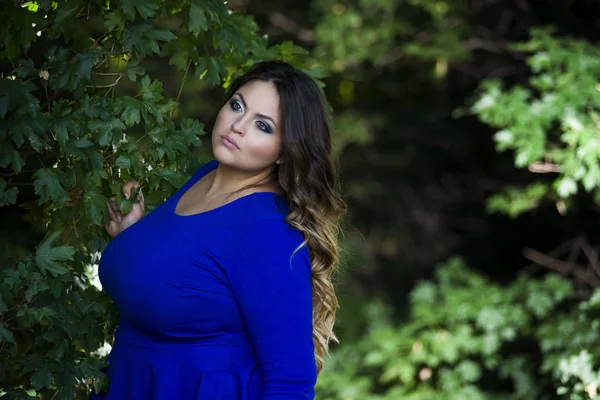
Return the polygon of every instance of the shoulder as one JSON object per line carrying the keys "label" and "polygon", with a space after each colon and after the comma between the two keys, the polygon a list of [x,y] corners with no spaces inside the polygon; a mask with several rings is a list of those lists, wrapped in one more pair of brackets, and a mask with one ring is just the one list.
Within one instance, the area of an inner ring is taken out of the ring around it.
{"label": "shoulder", "polygon": [[258,221],[246,226],[244,230],[240,233],[235,248],[235,255],[237,259],[247,262],[262,263],[274,263],[280,265],[290,265],[299,263],[310,267],[310,259],[307,246],[305,245],[303,237],[299,230],[292,226],[284,220],[278,218],[276,219],[265,219]]}
{"label": "shoulder", "polygon": [[239,245],[255,245],[259,247],[267,246],[272,248],[276,246],[298,246],[302,244],[303,238],[299,230],[292,226],[281,216],[274,214],[266,218],[259,219],[245,224],[240,233],[238,241]]}

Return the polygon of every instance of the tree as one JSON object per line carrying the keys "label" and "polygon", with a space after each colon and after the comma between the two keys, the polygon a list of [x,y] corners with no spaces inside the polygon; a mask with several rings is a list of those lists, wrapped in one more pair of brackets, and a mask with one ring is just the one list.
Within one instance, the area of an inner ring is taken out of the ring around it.
{"label": "tree", "polygon": [[[600,332],[597,320],[600,310],[600,274],[597,247],[575,241],[581,249],[571,252],[567,260],[559,260],[531,249],[525,253],[533,262],[557,271],[539,277],[531,272],[523,273],[509,285],[502,286],[468,269],[460,258],[453,258],[436,270],[435,280],[420,282],[410,295],[410,317],[401,324],[394,323],[389,310],[373,302],[364,310],[370,323],[365,336],[338,349],[319,383],[320,391],[324,399],[409,399],[413,400],[454,399],[598,399],[600,383]],[[526,188],[512,187],[488,200],[488,211],[505,213],[512,216],[534,211],[546,202],[554,202],[561,213],[587,205],[591,196],[597,204],[599,188],[597,138],[599,131],[597,112],[600,100],[596,78],[599,72],[598,46],[580,40],[552,36],[547,29],[535,29],[528,41],[510,46],[515,50],[524,52],[532,72],[527,82],[506,87],[497,78],[484,81],[470,108],[482,121],[498,130],[494,136],[498,151],[513,150],[515,167],[528,169],[532,183]],[[584,266],[575,264],[580,251],[586,259]],[[574,196],[582,187],[587,195]]]}
{"label": "tree", "polygon": [[[92,284],[94,267],[108,240],[102,224],[108,216],[106,198],[115,195],[125,213],[135,199],[125,200],[119,188],[131,177],[141,182],[150,211],[182,185],[190,170],[199,166],[191,151],[201,145],[204,128],[179,102],[184,88],[192,85],[198,92],[226,85],[250,64],[263,59],[284,59],[309,72],[314,71],[304,63],[305,51],[289,42],[270,47],[252,18],[242,13],[230,13],[222,1],[172,0],[75,1],[15,1],[1,5],[4,22],[0,32],[1,73],[0,90],[0,205],[14,213],[25,210],[22,220],[13,217],[9,233],[5,233],[0,280],[0,392],[11,398],[83,398],[92,387],[99,389],[107,383],[100,369],[106,365],[96,351],[110,341],[115,325],[115,313],[107,297]],[[162,81],[153,75],[156,65],[168,63],[178,73],[177,98],[166,97]],[[27,241],[15,232],[26,231]]]}

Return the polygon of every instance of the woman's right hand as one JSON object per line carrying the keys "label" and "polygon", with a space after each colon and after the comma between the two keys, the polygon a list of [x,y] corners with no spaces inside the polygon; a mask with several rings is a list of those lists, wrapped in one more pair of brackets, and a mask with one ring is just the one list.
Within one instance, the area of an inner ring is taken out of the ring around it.
{"label": "woman's right hand", "polygon": [[119,207],[114,196],[109,199],[108,205],[110,220],[108,224],[104,224],[106,229],[111,238],[115,237],[121,232],[137,222],[144,216],[144,199],[139,182],[132,180],[127,182],[123,185],[122,192],[126,199],[129,199],[132,189],[135,187],[139,189],[139,202],[133,203],[132,209],[126,214],[122,215]]}

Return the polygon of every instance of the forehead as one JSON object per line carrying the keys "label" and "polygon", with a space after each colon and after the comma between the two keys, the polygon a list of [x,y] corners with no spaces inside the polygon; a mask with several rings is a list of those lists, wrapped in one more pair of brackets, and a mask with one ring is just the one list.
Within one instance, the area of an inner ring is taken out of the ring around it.
{"label": "forehead", "polygon": [[276,122],[279,118],[280,100],[278,92],[275,86],[272,82],[256,81],[252,81],[239,88],[236,92],[241,94],[245,100],[247,109],[252,112],[266,115],[276,120]]}

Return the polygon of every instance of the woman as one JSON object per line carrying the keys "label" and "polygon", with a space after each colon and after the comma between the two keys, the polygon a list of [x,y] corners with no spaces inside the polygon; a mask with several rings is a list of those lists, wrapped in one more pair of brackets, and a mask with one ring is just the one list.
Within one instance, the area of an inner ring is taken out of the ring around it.
{"label": "woman", "polygon": [[[337,302],[330,275],[338,259],[337,223],[344,211],[331,154],[330,129],[325,105],[320,90],[310,77],[284,62],[262,62],[231,84],[227,100],[217,117],[212,134],[212,146],[215,160],[201,167],[179,191],[142,220],[143,200],[122,217],[113,200],[110,206],[111,221],[106,230],[114,237],[102,256],[99,272],[104,290],[110,295],[119,311],[119,322],[112,351],[108,358],[110,384],[105,399],[210,400],[272,400],[313,399],[317,373],[321,369],[329,340],[336,340],[333,330]],[[126,195],[136,183],[130,182],[123,188]]]}

